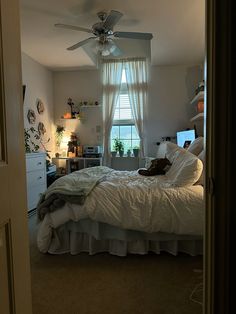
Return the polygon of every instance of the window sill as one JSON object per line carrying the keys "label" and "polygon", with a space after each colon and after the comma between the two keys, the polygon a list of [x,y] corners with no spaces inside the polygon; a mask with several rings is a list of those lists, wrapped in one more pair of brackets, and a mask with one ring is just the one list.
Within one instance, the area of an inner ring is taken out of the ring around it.
{"label": "window sill", "polygon": [[117,158],[130,159],[137,159],[141,157],[130,156],[128,157],[129,156],[125,156],[119,157],[121,156],[111,156],[111,158]]}

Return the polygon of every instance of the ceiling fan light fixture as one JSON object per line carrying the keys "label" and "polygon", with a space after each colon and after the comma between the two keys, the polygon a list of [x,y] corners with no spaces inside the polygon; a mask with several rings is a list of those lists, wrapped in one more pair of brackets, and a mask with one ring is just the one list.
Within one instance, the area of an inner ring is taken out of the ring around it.
{"label": "ceiling fan light fixture", "polygon": [[104,49],[106,50],[102,50],[101,53],[102,56],[109,56],[111,52],[109,51],[111,50]]}
{"label": "ceiling fan light fixture", "polygon": [[98,52],[103,56],[107,56],[110,55],[114,51],[116,47],[114,46],[110,40],[107,40],[103,42],[99,41],[98,40],[97,51]]}

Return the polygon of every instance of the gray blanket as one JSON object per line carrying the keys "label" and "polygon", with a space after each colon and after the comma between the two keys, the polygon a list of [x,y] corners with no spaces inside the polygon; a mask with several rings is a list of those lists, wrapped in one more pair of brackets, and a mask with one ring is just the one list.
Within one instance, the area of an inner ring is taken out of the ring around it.
{"label": "gray blanket", "polygon": [[46,191],[46,192],[42,194],[37,206],[37,213],[39,221],[43,219],[47,212],[52,212],[60,208],[67,202],[81,205],[85,202],[86,198],[96,185],[100,182],[105,179],[106,175],[113,171],[113,169],[103,166],[98,166],[96,167],[86,168],[72,173],[64,176],[55,181]]}

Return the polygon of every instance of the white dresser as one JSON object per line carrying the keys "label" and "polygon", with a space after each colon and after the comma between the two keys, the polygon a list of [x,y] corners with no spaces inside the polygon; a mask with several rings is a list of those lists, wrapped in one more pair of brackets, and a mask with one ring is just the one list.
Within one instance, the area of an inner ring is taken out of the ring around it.
{"label": "white dresser", "polygon": [[30,154],[26,154],[26,167],[27,189],[28,211],[33,209],[36,208],[38,202],[40,197],[40,194],[44,192],[45,191],[47,187],[46,180],[46,154],[44,153],[28,153]]}

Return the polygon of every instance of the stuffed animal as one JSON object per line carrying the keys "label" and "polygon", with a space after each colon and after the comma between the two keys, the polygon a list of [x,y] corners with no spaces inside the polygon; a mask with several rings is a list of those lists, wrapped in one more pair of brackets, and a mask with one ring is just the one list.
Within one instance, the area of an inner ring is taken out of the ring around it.
{"label": "stuffed animal", "polygon": [[168,169],[168,166],[172,166],[171,165],[170,161],[166,158],[158,158],[151,161],[151,166],[147,169],[139,169],[138,172],[141,175],[146,176],[163,175],[165,174]]}

